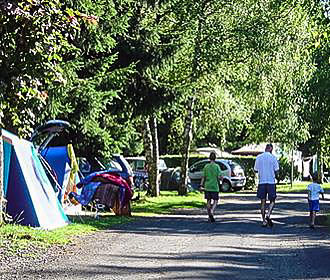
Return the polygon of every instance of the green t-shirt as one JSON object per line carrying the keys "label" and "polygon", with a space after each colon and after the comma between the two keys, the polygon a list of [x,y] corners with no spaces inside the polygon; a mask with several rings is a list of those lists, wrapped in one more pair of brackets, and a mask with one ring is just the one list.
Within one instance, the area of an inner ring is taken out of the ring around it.
{"label": "green t-shirt", "polygon": [[205,189],[206,191],[210,191],[219,192],[219,188],[218,179],[220,175],[221,177],[221,171],[219,165],[213,162],[206,164],[203,169],[203,175],[205,179],[204,184]]}

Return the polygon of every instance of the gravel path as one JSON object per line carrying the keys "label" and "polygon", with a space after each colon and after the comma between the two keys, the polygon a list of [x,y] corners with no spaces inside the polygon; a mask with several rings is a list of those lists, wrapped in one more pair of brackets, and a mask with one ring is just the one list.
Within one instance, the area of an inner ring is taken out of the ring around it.
{"label": "gravel path", "polygon": [[[51,252],[45,250],[45,256],[28,263],[0,265],[0,279],[129,279],[139,280],[152,279],[299,279],[330,279],[330,267],[329,263],[330,249],[330,235],[324,226],[319,226],[314,230],[309,229],[307,222],[306,200],[305,195],[281,194],[273,214],[274,228],[264,228],[260,227],[259,203],[254,194],[238,193],[234,195],[222,195],[216,218],[217,222],[213,224],[206,222],[205,210],[178,210],[176,214],[149,218],[139,218],[134,222],[96,233],[82,238],[75,245],[54,248]],[[330,199],[321,202],[321,208],[330,210]]]}

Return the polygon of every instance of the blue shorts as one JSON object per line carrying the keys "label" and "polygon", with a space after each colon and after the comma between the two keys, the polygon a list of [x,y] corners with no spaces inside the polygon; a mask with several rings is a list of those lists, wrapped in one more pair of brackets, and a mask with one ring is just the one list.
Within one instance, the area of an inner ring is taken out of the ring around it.
{"label": "blue shorts", "polygon": [[308,200],[309,206],[309,210],[312,211],[316,211],[316,212],[320,211],[319,200]]}
{"label": "blue shorts", "polygon": [[276,199],[276,185],[274,184],[259,184],[258,187],[257,193],[257,197],[260,199],[267,199],[267,194],[268,196],[268,200],[272,200],[271,201]]}
{"label": "blue shorts", "polygon": [[204,197],[206,197],[204,198],[208,200],[212,199],[215,200],[219,200],[219,192],[213,191],[205,191]]}

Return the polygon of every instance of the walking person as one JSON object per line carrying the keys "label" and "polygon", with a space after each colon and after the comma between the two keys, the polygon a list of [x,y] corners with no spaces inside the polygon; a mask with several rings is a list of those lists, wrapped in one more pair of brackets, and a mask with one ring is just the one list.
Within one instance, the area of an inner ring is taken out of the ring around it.
{"label": "walking person", "polygon": [[313,182],[307,186],[308,194],[308,199],[310,215],[310,228],[314,229],[315,227],[315,223],[316,213],[320,210],[319,201],[319,195],[321,194],[323,201],[324,199],[324,191],[320,184],[318,182],[318,177],[317,172],[312,175],[312,178]]}
{"label": "walking person", "polygon": [[[262,226],[264,227],[268,226],[272,227],[273,223],[270,217],[274,207],[276,198],[276,177],[279,169],[279,165],[276,157],[272,154],[273,148],[273,144],[266,144],[265,152],[257,156],[255,162],[254,169],[258,174],[259,181],[258,185],[257,196],[261,201],[261,206]],[[269,201],[268,211],[266,215],[266,207],[267,197]]]}
{"label": "walking person", "polygon": [[205,191],[204,195],[207,202],[207,211],[210,222],[215,222],[214,214],[218,203],[219,197],[219,186],[223,177],[222,172],[218,164],[215,162],[216,158],[216,154],[212,151],[209,156],[210,162],[205,165],[203,169],[203,177],[202,177],[200,189]]}

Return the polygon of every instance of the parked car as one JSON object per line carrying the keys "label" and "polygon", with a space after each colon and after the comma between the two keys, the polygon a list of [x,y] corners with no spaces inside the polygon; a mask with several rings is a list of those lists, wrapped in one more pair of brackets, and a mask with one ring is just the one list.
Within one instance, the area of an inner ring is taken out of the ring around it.
{"label": "parked car", "polygon": [[[160,175],[160,190],[177,190],[180,183],[181,177],[181,168],[179,167],[172,168],[168,168],[164,160],[163,159],[159,159],[158,167]],[[145,164],[147,163],[145,157],[126,157],[126,159],[130,164],[133,170],[134,174],[134,181],[137,188],[140,188],[140,185],[144,183],[148,179],[148,175]],[[188,191],[193,191],[192,187],[190,183],[190,179],[188,177]]]}
{"label": "parked car", "polygon": [[[223,192],[227,192],[231,190],[231,189],[235,190],[239,190],[243,188],[246,183],[246,179],[243,168],[237,163],[230,160],[216,159],[216,162],[219,166],[222,171],[225,171],[225,174],[221,184],[220,189]],[[188,171],[188,175],[194,188],[200,185],[203,174],[203,169],[206,164],[210,162],[209,159],[205,159],[199,161],[195,163],[190,167]]]}
{"label": "parked car", "polygon": [[[142,156],[138,156],[140,157],[127,157],[125,158],[132,168],[133,172],[142,172],[147,173],[146,166],[146,158]],[[164,160],[159,158],[158,165],[159,172],[161,172],[167,169],[167,166]]]}

